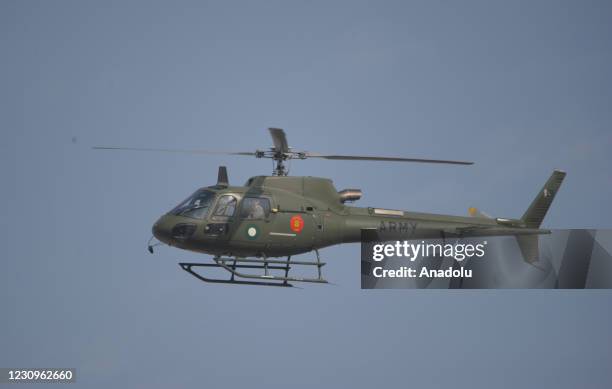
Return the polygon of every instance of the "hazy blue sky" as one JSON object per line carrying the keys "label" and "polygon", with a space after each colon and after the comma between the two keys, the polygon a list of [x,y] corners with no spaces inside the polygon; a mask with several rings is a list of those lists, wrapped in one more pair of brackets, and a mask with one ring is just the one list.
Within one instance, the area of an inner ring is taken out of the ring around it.
{"label": "hazy blue sky", "polygon": [[197,187],[215,183],[217,165],[227,164],[231,183],[242,183],[251,175],[269,173],[269,161],[235,158],[91,151],[93,145],[253,150],[271,145],[266,126],[285,127],[291,146],[319,152],[379,154],[475,160],[474,167],[399,165],[317,161],[294,162],[292,174],[330,176],[339,188],[358,187],[366,194],[359,204],[464,215],[470,205],[496,216],[519,217],[554,167],[565,169],[569,175],[544,225],[557,228],[610,227],[612,187],[612,5],[606,1],[392,1],[250,2],[0,1],[0,144],[2,265],[0,271],[0,367],[77,366],[79,387],[106,388],[113,384],[134,387],[330,387],[507,387],[608,388],[612,379],[612,293],[605,291],[360,291],[359,245],[346,245],[323,250],[328,278],[337,285],[284,289],[204,285],[180,270],[176,262],[200,256],[165,247],[151,256],[145,251],[152,223]]}

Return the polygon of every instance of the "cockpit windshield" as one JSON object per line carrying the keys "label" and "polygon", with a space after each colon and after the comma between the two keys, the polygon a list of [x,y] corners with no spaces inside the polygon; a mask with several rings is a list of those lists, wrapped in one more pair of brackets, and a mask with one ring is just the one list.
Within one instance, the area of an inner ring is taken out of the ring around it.
{"label": "cockpit windshield", "polygon": [[215,195],[215,193],[209,190],[204,189],[200,189],[169,212],[171,214],[179,216],[184,216],[199,219],[204,219],[207,215]]}

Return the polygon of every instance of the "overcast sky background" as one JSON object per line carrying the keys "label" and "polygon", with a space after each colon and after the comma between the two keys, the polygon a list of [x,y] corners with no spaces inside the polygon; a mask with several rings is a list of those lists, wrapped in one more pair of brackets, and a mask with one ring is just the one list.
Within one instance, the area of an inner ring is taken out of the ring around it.
{"label": "overcast sky background", "polygon": [[148,255],[146,245],[153,222],[196,188],[215,183],[218,165],[227,164],[231,183],[242,183],[251,175],[270,173],[270,161],[243,158],[91,151],[92,145],[251,150],[271,145],[266,126],[285,127],[291,147],[319,152],[381,154],[476,161],[472,167],[318,161],[294,161],[291,174],[330,176],[338,188],[359,187],[365,192],[361,205],[464,215],[471,205],[500,217],[520,217],[553,168],[565,169],[569,174],[544,224],[549,228],[607,228],[611,227],[612,167],[612,4],[606,1],[418,2],[396,1],[297,2],[9,1],[0,1],[0,172],[1,176],[0,367],[77,367],[79,387],[104,388],[115,385],[135,387],[376,387],[406,385],[422,388],[609,387],[612,377],[612,294],[608,291],[360,291],[359,245],[346,245],[322,250],[330,285],[294,289],[205,285],[180,270],[179,260],[201,260],[201,256],[166,247]]}

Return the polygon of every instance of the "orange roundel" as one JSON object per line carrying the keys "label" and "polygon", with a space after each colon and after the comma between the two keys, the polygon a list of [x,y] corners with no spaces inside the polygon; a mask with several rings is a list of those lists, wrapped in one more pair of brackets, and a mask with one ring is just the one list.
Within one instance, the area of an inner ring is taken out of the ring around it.
{"label": "orange roundel", "polygon": [[303,218],[299,215],[295,215],[297,216],[293,216],[290,220],[290,226],[291,230],[297,233],[301,232],[304,226],[304,222]]}

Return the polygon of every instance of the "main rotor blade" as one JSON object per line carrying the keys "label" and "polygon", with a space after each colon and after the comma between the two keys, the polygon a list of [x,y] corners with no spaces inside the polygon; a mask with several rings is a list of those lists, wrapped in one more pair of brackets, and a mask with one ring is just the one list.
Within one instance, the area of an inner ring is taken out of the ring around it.
{"label": "main rotor blade", "polygon": [[176,149],[169,149],[147,148],[118,147],[110,146],[95,146],[91,149],[100,150],[109,150],[132,151],[142,151],[163,152],[176,153],[199,154],[216,154],[235,155],[254,156],[257,154],[254,152],[236,152],[222,151],[200,150]]}
{"label": "main rotor blade", "polygon": [[288,144],[284,130],[279,128],[268,128],[269,131],[272,137],[274,145],[275,151],[283,153],[287,153],[289,150]]}
{"label": "main rotor blade", "polygon": [[320,158],[332,160],[352,160],[375,161],[400,162],[434,163],[439,164],[471,165],[475,162],[463,161],[446,160],[428,159],[414,158],[392,157],[370,156],[339,155],[323,155],[315,153],[306,153],[306,157],[311,158]]}

